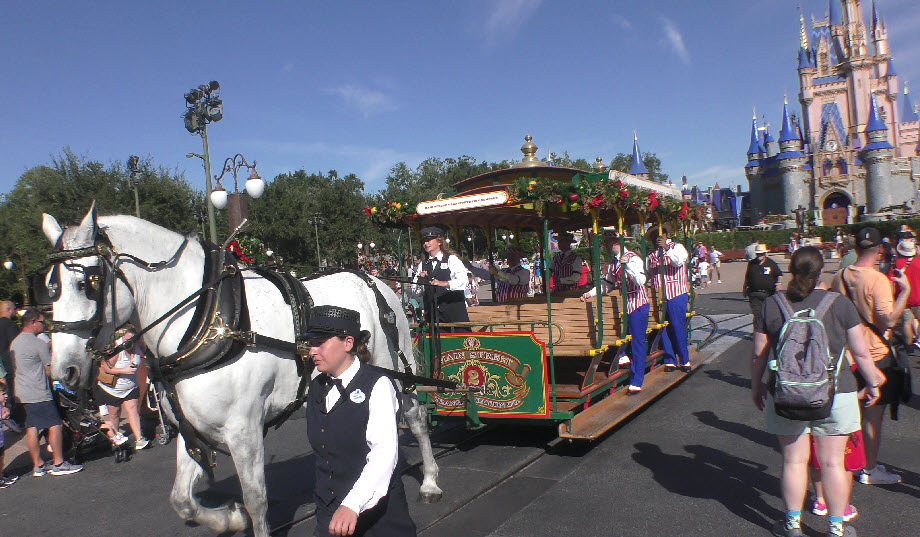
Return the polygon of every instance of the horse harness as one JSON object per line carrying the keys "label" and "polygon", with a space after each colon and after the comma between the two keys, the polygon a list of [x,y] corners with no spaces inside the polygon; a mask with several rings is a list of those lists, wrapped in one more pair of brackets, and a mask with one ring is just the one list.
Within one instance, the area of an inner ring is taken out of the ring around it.
{"label": "horse harness", "polygon": [[[177,382],[192,375],[216,368],[242,353],[246,347],[263,346],[295,355],[300,381],[295,399],[276,416],[266,423],[263,434],[271,427],[278,428],[306,402],[306,387],[313,371],[313,362],[307,359],[309,347],[303,338],[309,327],[309,313],[314,302],[302,282],[341,272],[349,272],[359,277],[374,290],[379,313],[379,324],[383,329],[394,368],[381,371],[404,383],[404,391],[409,393],[420,382],[442,384],[457,384],[413,375],[407,357],[399,350],[396,316],[371,277],[357,270],[329,269],[298,280],[290,274],[261,267],[239,268],[234,256],[219,246],[199,238],[194,233],[186,236],[173,255],[165,261],[150,263],[129,254],[117,253],[103,230],[98,230],[92,247],[64,250],[60,238],[48,260],[52,265],[47,293],[52,302],[60,298],[60,265],[84,271],[85,279],[81,283],[87,298],[96,302],[96,310],[90,319],[79,321],[50,321],[48,332],[90,331],[86,349],[96,362],[115,355],[131,346],[147,332],[193,302],[195,306],[193,317],[175,353],[150,361],[151,378],[162,383],[189,455],[212,477],[217,451],[230,455],[196,430],[184,416],[175,388]],[[115,277],[131,288],[119,264],[123,258],[155,272],[174,263],[191,240],[198,240],[206,254],[202,287],[120,345],[101,347],[97,339],[103,327],[105,288],[111,275],[111,308],[115,319]],[[277,287],[291,309],[294,323],[294,343],[252,332],[241,270],[252,271]],[[98,257],[100,265],[88,266],[67,262],[86,257]],[[407,372],[398,371],[397,356]]]}

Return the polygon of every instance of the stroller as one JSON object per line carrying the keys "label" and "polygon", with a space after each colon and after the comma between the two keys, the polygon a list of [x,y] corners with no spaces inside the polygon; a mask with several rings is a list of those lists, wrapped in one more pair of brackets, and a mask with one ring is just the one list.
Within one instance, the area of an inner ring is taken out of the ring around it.
{"label": "stroller", "polygon": [[54,382],[53,390],[55,399],[65,432],[63,440],[64,453],[72,452],[73,461],[79,462],[89,453],[106,448],[112,449],[115,455],[116,462],[121,462],[129,459],[128,449],[123,446],[113,446],[103,427],[105,422],[100,417],[89,390],[83,390],[79,392],[68,389],[58,382]]}
{"label": "stroller", "polygon": [[141,409],[142,417],[152,416],[156,418],[158,422],[155,431],[155,438],[157,443],[162,446],[166,445],[177,435],[177,430],[172,423],[167,420],[162,409],[162,402],[165,398],[165,394],[158,389],[156,383],[148,379],[147,389],[144,391],[143,402]]}

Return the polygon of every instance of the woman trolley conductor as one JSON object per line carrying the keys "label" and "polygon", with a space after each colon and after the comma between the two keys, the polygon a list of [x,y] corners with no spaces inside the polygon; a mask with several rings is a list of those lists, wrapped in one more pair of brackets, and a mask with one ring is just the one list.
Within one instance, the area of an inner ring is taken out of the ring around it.
{"label": "woman trolley conductor", "polygon": [[395,387],[390,379],[366,363],[370,357],[367,347],[369,332],[360,330],[360,313],[336,306],[318,306],[311,309],[309,332],[305,335],[310,345],[310,355],[320,374],[311,381],[307,403],[307,432],[315,457],[316,472],[315,497],[317,526],[316,536],[351,535],[381,537],[416,536],[416,527],[409,514],[405,493],[399,474],[394,473],[398,457],[397,415],[399,407]]}

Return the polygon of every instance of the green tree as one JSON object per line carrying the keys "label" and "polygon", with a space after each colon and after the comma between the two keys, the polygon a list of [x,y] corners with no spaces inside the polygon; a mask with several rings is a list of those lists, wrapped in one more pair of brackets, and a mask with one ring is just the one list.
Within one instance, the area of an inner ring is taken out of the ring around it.
{"label": "green tree", "polygon": [[[649,172],[649,179],[662,184],[668,182],[669,175],[661,172],[661,162],[655,153],[643,153],[643,163]],[[628,172],[632,159],[631,154],[622,153],[618,153],[613,159],[610,164],[610,169],[621,171],[625,173]]]}
{"label": "green tree", "polygon": [[556,155],[553,162],[555,166],[565,167],[578,169],[590,172],[591,170],[591,164],[585,158],[578,158],[573,160],[565,150],[561,156]]}
{"label": "green tree", "polygon": [[[22,266],[31,274],[43,266],[51,247],[41,230],[41,213],[51,214],[63,225],[77,224],[95,200],[100,215],[135,213],[134,196],[124,164],[117,163],[106,166],[100,162],[77,156],[66,147],[49,165],[40,165],[26,171],[19,179],[0,209],[0,261],[15,248],[21,257]],[[149,159],[141,165],[142,172],[138,189],[141,202],[141,214],[146,219],[182,234],[197,228],[191,208],[202,199],[201,194],[191,188],[182,176],[153,164]],[[0,300],[11,296],[18,302],[22,301],[19,268],[0,273]],[[13,256],[12,261],[18,265],[21,258]]]}

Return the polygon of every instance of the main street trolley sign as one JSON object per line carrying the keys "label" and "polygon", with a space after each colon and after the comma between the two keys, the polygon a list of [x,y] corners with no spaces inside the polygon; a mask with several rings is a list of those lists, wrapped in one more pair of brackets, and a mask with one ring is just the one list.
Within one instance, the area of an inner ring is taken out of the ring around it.
{"label": "main street trolley sign", "polygon": [[440,378],[482,388],[481,392],[470,395],[463,393],[433,393],[432,397],[438,415],[455,415],[465,413],[467,403],[475,403],[479,417],[548,418],[550,413],[545,345],[528,332],[503,332],[499,333],[446,333],[441,335],[441,367]]}

